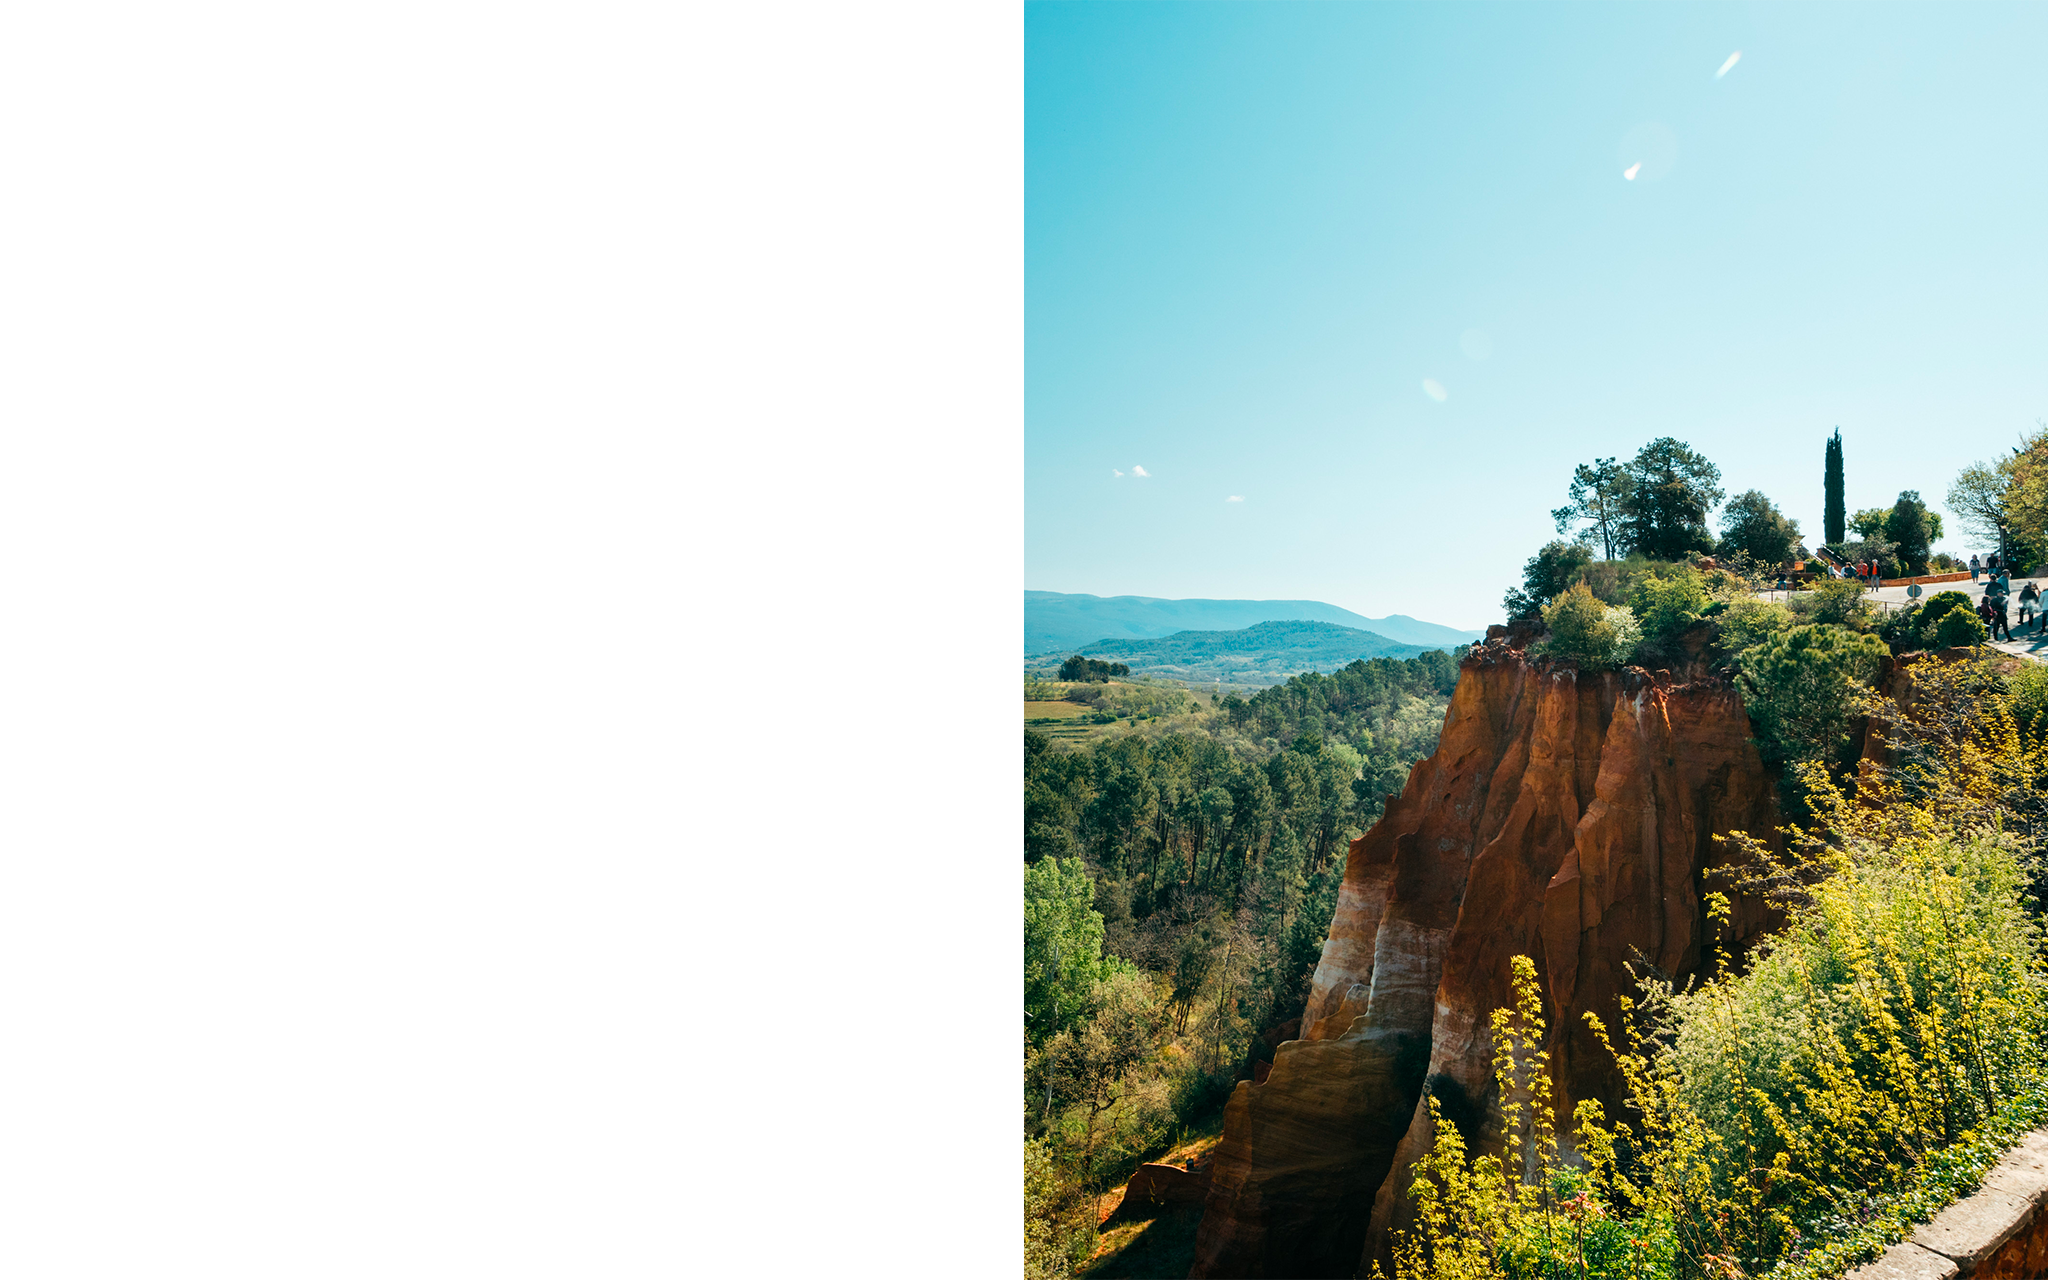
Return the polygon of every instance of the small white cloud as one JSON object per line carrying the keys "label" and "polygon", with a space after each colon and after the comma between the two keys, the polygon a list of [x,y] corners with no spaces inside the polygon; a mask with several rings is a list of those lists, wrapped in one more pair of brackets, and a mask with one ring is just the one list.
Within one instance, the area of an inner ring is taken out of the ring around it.
{"label": "small white cloud", "polygon": [[1736,65],[1741,57],[1741,51],[1737,50],[1728,57],[1715,74],[1716,79],[1723,77]]}
{"label": "small white cloud", "polygon": [[1633,181],[1642,167],[1642,163],[1639,161],[1624,170],[1624,178],[1629,181]]}
{"label": "small white cloud", "polygon": [[1115,478],[1123,478],[1125,473],[1120,470],[1113,469],[1113,474]]}
{"label": "small white cloud", "polygon": [[1445,387],[1434,379],[1424,379],[1422,383],[1422,389],[1428,397],[1440,403],[1446,401],[1448,393]]}
{"label": "small white cloud", "polygon": [[1231,495],[1224,500],[1228,503],[1241,503],[1246,500],[1240,495]]}
{"label": "small white cloud", "polygon": [[1149,477],[1149,473],[1140,465],[1134,465],[1132,469],[1132,473],[1135,477],[1142,478]]}

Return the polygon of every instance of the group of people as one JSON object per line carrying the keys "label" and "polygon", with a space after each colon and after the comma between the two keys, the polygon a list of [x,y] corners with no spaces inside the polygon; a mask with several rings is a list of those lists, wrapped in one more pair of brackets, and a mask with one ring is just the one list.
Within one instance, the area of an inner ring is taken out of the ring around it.
{"label": "group of people", "polygon": [[[1973,584],[1988,574],[1984,593],[1975,609],[1993,639],[2012,640],[2012,624],[2008,611],[2014,601],[2010,585],[2009,567],[1997,553],[1981,558],[1973,553],[1968,564]],[[2048,612],[2042,608],[2042,592],[2032,580],[2026,580],[2017,595],[2017,625],[2022,632],[2031,624],[2039,633],[2048,634]],[[1834,578],[1856,577],[1871,591],[1877,591],[1882,584],[1881,568],[1873,562],[1837,563],[1823,560],[1828,572]],[[1790,585],[1785,574],[1781,573],[1775,589],[1787,589]]]}
{"label": "group of people", "polygon": [[[2012,640],[2008,611],[2010,591],[2009,575],[1994,555],[1988,571],[1992,574],[1977,609],[1992,639]],[[2031,620],[2039,631],[2048,632],[2048,614],[2041,613],[2039,588],[2030,580],[2024,582],[2017,598],[2020,628],[2024,631]],[[1982,567],[1974,555],[1971,564],[1974,576]]]}
{"label": "group of people", "polygon": [[[1873,562],[1842,563],[1823,555],[1818,562],[1832,578],[1839,579],[1854,577],[1864,584],[1868,590],[1877,591],[1881,584],[1881,575],[1878,565]],[[1785,576],[1781,571],[1780,578],[1781,584]]]}

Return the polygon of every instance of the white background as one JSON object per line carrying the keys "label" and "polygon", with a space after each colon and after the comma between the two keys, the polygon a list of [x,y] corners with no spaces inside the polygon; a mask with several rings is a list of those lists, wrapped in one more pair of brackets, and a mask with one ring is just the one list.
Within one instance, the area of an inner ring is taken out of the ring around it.
{"label": "white background", "polygon": [[0,1126],[0,1270],[14,1276],[1008,1275],[1020,1256],[1015,1097],[1019,878],[1013,663],[1021,581],[1021,16],[1014,6],[22,5],[0,27]]}

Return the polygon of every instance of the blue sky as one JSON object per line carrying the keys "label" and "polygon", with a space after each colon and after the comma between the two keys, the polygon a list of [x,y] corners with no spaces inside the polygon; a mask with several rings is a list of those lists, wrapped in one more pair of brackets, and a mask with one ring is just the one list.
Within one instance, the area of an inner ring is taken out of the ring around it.
{"label": "blue sky", "polygon": [[[1574,464],[1673,434],[1717,462],[1729,494],[1760,487],[1817,537],[1825,437],[1842,428],[1850,508],[1887,504],[1910,488],[1937,506],[1960,467],[2003,451],[2048,411],[2048,75],[2048,5],[1070,4],[1026,5],[1026,584],[1031,589],[1172,597],[1318,598],[1375,616],[1398,612],[1466,628],[1493,622],[1523,560],[1547,538]],[[1952,521],[1941,549],[1967,550]]]}

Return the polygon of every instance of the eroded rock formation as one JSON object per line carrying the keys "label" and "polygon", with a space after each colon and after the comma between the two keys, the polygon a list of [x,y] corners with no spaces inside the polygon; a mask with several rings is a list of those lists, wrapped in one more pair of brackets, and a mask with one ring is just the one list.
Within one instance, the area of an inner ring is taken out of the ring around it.
{"label": "eroded rock formation", "polygon": [[[1679,977],[1697,971],[1710,951],[1702,872],[1726,857],[1711,837],[1740,829],[1765,837],[1777,826],[1773,786],[1750,740],[1750,722],[1733,687],[1695,665],[1676,683],[1667,672],[1584,673],[1524,655],[1525,636],[1496,635],[1466,658],[1435,754],[1418,763],[1377,824],[1352,844],[1335,914],[1297,1040],[1281,1045],[1264,1084],[1240,1083],[1228,1104],[1192,1277],[1349,1277],[1389,1263],[1388,1232],[1409,1226],[1408,1166],[1434,1143],[1424,1090],[1479,1148],[1499,1149],[1489,1017],[1510,999],[1510,958],[1531,955],[1548,995],[1552,1061],[1562,1126],[1580,1098],[1599,1098],[1614,1116],[1622,1082],[1580,1016],[1589,1009],[1614,1026],[1617,995],[1633,988],[1630,961]],[[1770,923],[1762,905],[1738,900],[1727,942],[1738,946]]]}

